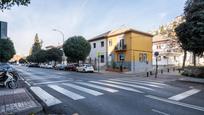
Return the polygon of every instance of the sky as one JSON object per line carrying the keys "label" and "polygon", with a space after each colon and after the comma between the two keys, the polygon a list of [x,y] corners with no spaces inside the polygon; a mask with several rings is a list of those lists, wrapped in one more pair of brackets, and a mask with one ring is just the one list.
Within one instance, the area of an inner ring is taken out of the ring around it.
{"label": "sky", "polygon": [[182,15],[184,6],[186,0],[31,0],[31,4],[28,5],[28,7],[22,6],[18,7],[16,6],[11,8],[10,10],[0,11],[0,21],[4,21],[8,22],[8,35],[14,43],[15,48],[18,55],[27,56],[32,45],[34,41],[35,34],[38,33],[39,38],[43,41],[43,47],[50,45],[58,45],[63,43],[62,36],[59,32],[53,31],[53,29],[57,29],[63,32],[65,36],[65,39],[75,35],[81,35],[88,39],[110,30],[115,29],[122,27],[129,27],[138,30],[146,32],[152,31],[158,29],[162,25],[166,24],[171,21],[177,16]]}

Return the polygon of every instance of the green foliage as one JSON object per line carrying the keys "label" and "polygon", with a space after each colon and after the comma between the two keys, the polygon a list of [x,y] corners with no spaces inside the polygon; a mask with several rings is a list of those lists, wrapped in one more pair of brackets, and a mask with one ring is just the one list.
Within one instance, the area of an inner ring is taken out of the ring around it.
{"label": "green foliage", "polygon": [[19,63],[27,63],[26,59],[22,58],[20,60],[19,58]]}
{"label": "green foliage", "polygon": [[[184,12],[186,21],[178,26],[175,30],[182,48],[185,50],[189,51],[198,56],[202,56],[204,51],[204,0],[188,0],[184,9]],[[194,65],[196,64],[195,61],[195,55],[194,58]]]}
{"label": "green foliage", "polygon": [[29,56],[28,55],[26,59],[30,62],[38,63],[42,63],[50,61],[56,61],[60,62],[62,59],[62,55],[63,53],[60,49],[56,48],[51,48],[53,49],[45,50],[39,50],[38,52],[32,53],[33,54]]}
{"label": "green foliage", "polygon": [[188,28],[190,35],[190,37],[188,39],[189,43],[188,44],[190,48],[189,47],[189,51],[193,52],[194,53],[199,56],[203,55],[204,49],[204,1],[202,0],[188,0],[185,7],[184,12],[186,19],[186,24],[188,24]]}
{"label": "green foliage", "polygon": [[35,57],[35,62],[39,63],[43,63],[47,61],[47,52],[45,50],[41,50],[32,55]]}
{"label": "green foliage", "polygon": [[63,49],[65,54],[70,61],[76,62],[80,60],[84,61],[89,54],[91,49],[91,45],[90,44],[84,37],[80,36],[74,36],[69,38],[68,38],[63,45]]}
{"label": "green foliage", "polygon": [[15,56],[15,51],[13,43],[10,39],[0,39],[0,62],[6,62],[10,60],[13,56],[14,54]]}
{"label": "green foliage", "polygon": [[57,48],[54,48],[47,50],[47,57],[48,61],[56,61],[61,62],[62,61],[62,57],[63,53],[62,50],[61,50]]}
{"label": "green foliage", "polygon": [[183,23],[182,23],[178,26],[177,27],[175,30],[176,33],[178,37],[178,42],[179,40],[180,46],[183,48],[181,49],[188,50],[190,49],[189,44],[189,40],[188,42],[190,35],[190,33],[188,28],[189,28],[187,23],[185,22]]}
{"label": "green foliage", "polygon": [[29,3],[30,5],[30,0],[1,0],[0,3],[0,8],[3,12],[4,9],[9,9],[15,5],[20,6],[20,5],[27,6]]}
{"label": "green foliage", "polygon": [[41,43],[38,37],[38,34],[36,34],[34,41],[34,43],[32,47],[31,55],[36,53],[40,51],[41,49],[42,44]]}

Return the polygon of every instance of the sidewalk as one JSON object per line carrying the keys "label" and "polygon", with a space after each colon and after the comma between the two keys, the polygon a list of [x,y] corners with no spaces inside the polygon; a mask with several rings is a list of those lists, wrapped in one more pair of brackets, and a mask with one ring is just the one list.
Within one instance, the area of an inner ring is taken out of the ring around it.
{"label": "sidewalk", "polygon": [[26,89],[22,88],[17,88],[19,89],[1,89],[0,92],[0,113],[1,115],[8,114],[17,114],[21,115],[35,113],[40,112],[42,109],[41,105],[36,101]]}
{"label": "sidewalk", "polygon": [[164,73],[162,75],[161,73],[161,69],[160,71],[159,69],[157,78],[155,78],[155,74],[153,71],[153,75],[150,75],[149,73],[149,77],[147,77],[147,73],[145,72],[136,73],[128,72],[119,73],[117,72],[102,71],[98,72],[104,74],[121,75],[125,77],[127,76],[130,77],[141,77],[143,79],[154,80],[158,79],[157,80],[165,81],[163,82],[170,81],[175,81],[190,82],[202,84],[204,84],[204,79],[200,78],[197,78],[182,76],[181,73],[178,72],[178,70],[172,71],[174,70],[170,70],[168,73],[167,70],[162,72]]}

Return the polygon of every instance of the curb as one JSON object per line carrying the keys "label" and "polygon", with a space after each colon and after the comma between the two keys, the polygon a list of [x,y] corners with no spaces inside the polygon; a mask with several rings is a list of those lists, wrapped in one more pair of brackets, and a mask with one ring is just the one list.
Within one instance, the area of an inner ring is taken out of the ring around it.
{"label": "curb", "polygon": [[195,83],[199,84],[203,84],[204,86],[204,82],[199,81],[195,80],[189,80],[181,78],[182,79],[178,79],[177,81],[184,82]]}
{"label": "curb", "polygon": [[30,94],[28,90],[24,88],[26,92],[31,98],[35,103],[37,106],[37,107],[26,109],[16,113],[18,115],[28,114],[27,115],[29,114],[38,113],[42,111],[43,109],[41,105],[40,106],[40,102],[39,104],[38,101]]}

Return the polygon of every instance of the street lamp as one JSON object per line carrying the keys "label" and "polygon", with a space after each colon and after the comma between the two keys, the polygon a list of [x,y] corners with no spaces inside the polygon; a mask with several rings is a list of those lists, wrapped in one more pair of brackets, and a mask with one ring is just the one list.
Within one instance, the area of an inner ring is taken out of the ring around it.
{"label": "street lamp", "polygon": [[[57,29],[53,29],[53,31],[59,32],[62,36],[63,40],[62,46],[63,48],[64,40],[64,33],[61,31]],[[66,58],[62,47],[63,54],[62,59],[62,64],[66,64],[65,63],[64,61],[66,60]]]}
{"label": "street lamp", "polygon": [[53,31],[59,32],[62,36],[63,37],[63,41],[62,46],[64,42],[64,33],[61,31],[57,29],[53,29]]}

